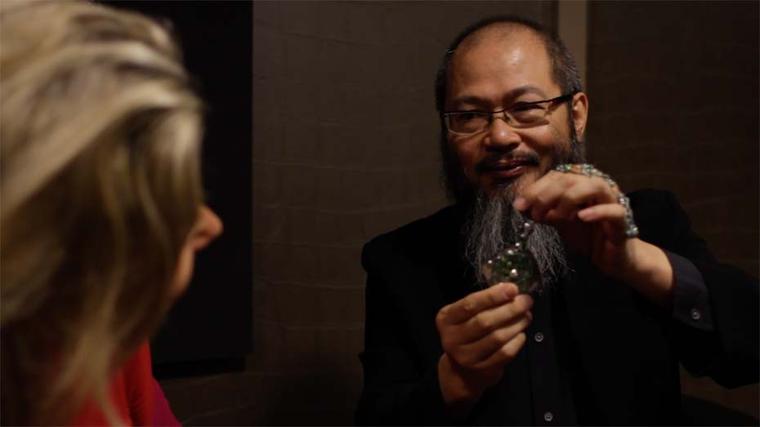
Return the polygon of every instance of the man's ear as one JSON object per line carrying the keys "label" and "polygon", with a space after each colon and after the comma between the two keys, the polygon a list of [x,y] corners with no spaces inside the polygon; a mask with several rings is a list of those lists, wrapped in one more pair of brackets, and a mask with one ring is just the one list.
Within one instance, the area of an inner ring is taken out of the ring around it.
{"label": "man's ear", "polygon": [[588,115],[588,108],[589,108],[587,95],[583,92],[579,92],[573,96],[571,114],[572,122],[577,136],[580,141],[584,140],[584,136]]}

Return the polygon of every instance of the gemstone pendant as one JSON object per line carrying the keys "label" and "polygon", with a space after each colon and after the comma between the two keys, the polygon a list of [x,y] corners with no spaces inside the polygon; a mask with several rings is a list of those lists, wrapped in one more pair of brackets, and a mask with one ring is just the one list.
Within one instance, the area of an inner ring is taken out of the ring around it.
{"label": "gemstone pendant", "polygon": [[540,274],[537,263],[532,253],[527,249],[526,245],[527,239],[533,228],[533,221],[526,221],[523,225],[516,242],[510,244],[495,258],[487,261],[481,268],[482,273],[486,280],[488,286],[492,286],[502,282],[511,282],[516,284],[521,293],[529,293],[535,289],[541,282]]}

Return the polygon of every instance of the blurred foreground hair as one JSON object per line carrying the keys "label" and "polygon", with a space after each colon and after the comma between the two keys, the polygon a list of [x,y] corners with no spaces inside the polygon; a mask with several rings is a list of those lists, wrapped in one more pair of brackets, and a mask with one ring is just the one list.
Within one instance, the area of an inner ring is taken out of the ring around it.
{"label": "blurred foreground hair", "polygon": [[182,246],[195,220],[202,198],[199,164],[199,147],[202,130],[202,104],[192,90],[177,47],[168,32],[155,22],[140,15],[90,3],[74,1],[0,1],[0,293],[2,424],[66,424],[86,399],[95,398],[113,424],[122,424],[108,401],[108,386],[112,372],[154,331],[170,304],[169,289]]}

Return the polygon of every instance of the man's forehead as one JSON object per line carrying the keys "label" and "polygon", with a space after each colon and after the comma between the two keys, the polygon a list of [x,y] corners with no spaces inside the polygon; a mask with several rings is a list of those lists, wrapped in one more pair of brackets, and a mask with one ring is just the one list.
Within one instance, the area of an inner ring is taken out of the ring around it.
{"label": "man's forehead", "polygon": [[461,48],[465,49],[481,42],[492,42],[518,40],[527,41],[531,39],[534,41],[542,42],[539,34],[533,29],[519,23],[509,22],[496,22],[478,29],[465,37],[460,43],[457,50]]}
{"label": "man's forehead", "polygon": [[530,60],[548,61],[549,57],[545,41],[532,29],[516,23],[495,23],[478,30],[464,38],[455,51],[452,57],[452,65],[456,64],[458,59],[462,59],[475,50],[484,49],[504,52],[517,49],[530,51],[531,55]]}
{"label": "man's forehead", "polygon": [[552,91],[556,84],[552,76],[552,65],[543,39],[531,29],[520,26],[508,25],[485,27],[465,38],[455,51],[450,64],[447,82],[447,104],[453,109],[452,103],[460,104],[470,97],[480,98],[484,96],[493,97],[518,97],[519,93],[513,93],[524,87],[532,87],[537,94],[543,97]]}

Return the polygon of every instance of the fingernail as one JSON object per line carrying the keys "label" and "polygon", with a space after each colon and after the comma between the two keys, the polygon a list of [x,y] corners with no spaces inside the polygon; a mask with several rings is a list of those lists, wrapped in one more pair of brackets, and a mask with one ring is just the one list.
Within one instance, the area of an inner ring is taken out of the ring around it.
{"label": "fingernail", "polygon": [[587,220],[591,218],[593,214],[593,212],[589,207],[588,209],[584,209],[578,212],[578,217],[582,220]]}
{"label": "fingernail", "polygon": [[521,296],[520,294],[521,300],[523,300],[525,305],[528,310],[532,307],[533,303],[533,300],[531,296],[527,294],[522,294]]}
{"label": "fingernail", "polygon": [[520,291],[519,287],[515,284],[511,283],[513,284],[510,284],[513,295],[515,297],[519,296],[521,294]]}
{"label": "fingernail", "polygon": [[524,210],[527,206],[527,202],[525,198],[519,196],[514,200],[513,205],[514,209],[520,211]]}
{"label": "fingernail", "polygon": [[517,286],[511,283],[507,283],[506,285],[505,292],[508,298],[512,298],[518,293],[518,289]]}

